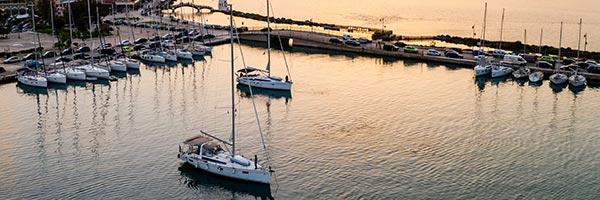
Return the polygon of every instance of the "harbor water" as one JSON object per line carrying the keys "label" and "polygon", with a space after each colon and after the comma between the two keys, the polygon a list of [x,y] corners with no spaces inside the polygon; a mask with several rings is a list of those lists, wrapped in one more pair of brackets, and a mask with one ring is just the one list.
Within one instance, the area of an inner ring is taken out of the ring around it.
{"label": "harbor water", "polygon": [[[74,83],[41,91],[12,83],[0,86],[0,199],[256,199],[435,199],[600,199],[600,114],[600,90],[594,87],[576,90],[568,87],[552,87],[547,80],[541,86],[509,80],[475,80],[471,69],[410,61],[315,52],[296,48],[287,56],[294,85],[291,93],[257,91],[254,98],[268,153],[263,150],[254,114],[252,101],[245,88],[235,88],[237,112],[237,150],[247,157],[258,155],[263,165],[272,167],[276,175],[270,188],[250,184],[240,184],[195,170],[177,159],[178,143],[204,130],[226,139],[230,133],[230,79],[229,46],[215,46],[213,56],[201,61],[175,64],[167,66],[143,65],[139,71],[119,74],[119,81]],[[267,63],[263,48],[243,45],[244,56],[236,54],[236,67],[241,68],[244,57],[246,64],[262,68]],[[273,74],[284,77],[285,65],[280,51],[273,51]]]}

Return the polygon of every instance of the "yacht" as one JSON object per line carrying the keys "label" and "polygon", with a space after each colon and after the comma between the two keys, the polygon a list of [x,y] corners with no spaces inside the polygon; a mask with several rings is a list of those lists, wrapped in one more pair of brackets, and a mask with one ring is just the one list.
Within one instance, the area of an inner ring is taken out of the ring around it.
{"label": "yacht", "polygon": [[145,51],[140,54],[140,58],[145,61],[152,62],[163,63],[167,60],[162,56],[158,55],[159,54],[151,51]]}
{"label": "yacht", "polygon": [[568,76],[562,73],[558,72],[549,77],[549,80],[553,83],[557,85],[563,84],[567,82],[568,80]]}
{"label": "yacht", "polygon": [[544,76],[544,74],[542,72],[538,71],[537,72],[531,73],[529,76],[529,81],[534,83],[537,82],[541,82],[543,80]]}
{"label": "yacht", "polygon": [[575,73],[575,74],[569,77],[569,83],[573,86],[577,87],[581,86],[585,86],[587,83],[587,81],[585,77],[584,76],[577,73]]}
{"label": "yacht", "polygon": [[86,76],[89,77],[93,77],[106,79],[110,79],[110,74],[108,70],[100,68],[92,64],[85,64],[74,68],[85,72]]}
{"label": "yacht", "polygon": [[120,58],[116,60],[125,63],[127,68],[134,69],[139,69],[140,67],[140,62],[134,59],[129,58],[125,57],[126,58]]}
{"label": "yacht", "polygon": [[[230,178],[239,181],[243,181],[264,184],[270,184],[273,172],[270,168],[266,168],[259,164],[256,154],[253,160],[244,157],[236,152],[236,116],[232,113],[231,117],[231,142],[219,138],[201,131],[202,135],[192,137],[184,141],[179,146],[177,157],[184,162],[191,165],[195,168],[217,175]],[[235,88],[233,78],[234,74],[231,74],[231,113],[236,112],[235,95],[233,88]],[[235,62],[233,53],[234,49],[233,35],[233,31],[230,31],[231,37],[231,70],[233,71]],[[220,145],[221,143],[232,148],[222,148]],[[233,25],[232,20],[230,20],[230,24]]]}
{"label": "yacht", "polygon": [[526,67],[522,67],[512,73],[513,77],[517,79],[527,78],[529,76],[531,72],[529,68]]}
{"label": "yacht", "polygon": [[127,71],[127,67],[125,63],[121,61],[115,60],[113,60],[109,62],[110,69],[113,71],[116,71],[123,72]]}
{"label": "yacht", "polygon": [[502,77],[510,74],[514,71],[511,67],[507,67],[498,65],[494,65],[492,68],[491,73],[491,77],[494,78]]}
{"label": "yacht", "polygon": [[66,68],[58,69],[57,72],[58,72],[65,75],[67,79],[79,81],[84,81],[86,80],[86,76],[85,71],[80,70],[78,69],[67,67]]}
{"label": "yacht", "polygon": [[193,59],[193,55],[190,51],[182,49],[178,49],[177,48],[176,53],[177,58],[182,59],[192,60]]}
{"label": "yacht", "polygon": [[63,84],[66,84],[67,80],[67,79],[66,75],[62,74],[57,71],[58,72],[48,73],[44,75],[47,80],[47,82]]}
{"label": "yacht", "polygon": [[175,52],[171,50],[167,50],[165,51],[161,51],[157,54],[161,56],[167,61],[177,62],[178,61],[177,56]]}
{"label": "yacht", "polygon": [[[287,91],[291,90],[292,85],[292,81],[286,75],[285,80],[281,78],[275,76],[271,76],[271,33],[269,7],[270,9],[269,0],[267,0],[267,52],[267,63],[266,68],[267,69],[263,70],[248,66],[246,66],[242,69],[238,71],[237,80],[239,84],[246,85],[252,87],[260,88],[264,89],[281,90]],[[287,67],[287,61],[286,63],[286,69]]]}
{"label": "yacht", "polygon": [[474,68],[475,74],[475,76],[481,76],[488,75],[491,73],[492,69],[492,67],[487,60],[487,58],[483,55],[481,55],[477,57],[477,64]]}
{"label": "yacht", "polygon": [[18,70],[17,78],[19,83],[29,86],[47,88],[47,79],[36,72],[28,68],[24,68]]}

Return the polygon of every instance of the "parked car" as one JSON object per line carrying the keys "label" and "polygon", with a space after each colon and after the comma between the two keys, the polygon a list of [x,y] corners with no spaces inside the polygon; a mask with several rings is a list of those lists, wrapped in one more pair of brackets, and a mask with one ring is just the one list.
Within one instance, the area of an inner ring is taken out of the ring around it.
{"label": "parked car", "polygon": [[383,45],[383,50],[388,51],[399,51],[400,49],[400,48],[394,45],[386,44]]}
{"label": "parked car", "polygon": [[81,47],[77,49],[77,52],[80,53],[90,52],[91,51],[90,47],[84,46],[85,47]]}
{"label": "parked car", "polygon": [[457,52],[455,51],[446,51],[445,54],[446,57],[451,58],[462,59],[465,57],[463,56]]}
{"label": "parked car", "polygon": [[135,40],[134,43],[135,44],[143,44],[149,41],[147,40],[149,39],[143,38],[139,38]]}
{"label": "parked car", "polygon": [[552,63],[545,61],[538,61],[536,64],[537,67],[542,68],[549,69],[553,69],[554,67]]}
{"label": "parked car", "polygon": [[137,44],[139,45],[136,45],[132,48],[136,51],[140,51],[139,50],[145,49],[145,46],[141,44]]}
{"label": "parked car", "polygon": [[151,42],[156,42],[161,40],[161,37],[159,36],[155,36],[151,38],[150,39]]}
{"label": "parked car", "polygon": [[126,47],[122,47],[122,52],[125,53],[133,52],[134,50],[134,48],[130,46],[124,46]]}
{"label": "parked car", "polygon": [[19,62],[21,59],[17,56],[11,56],[13,57],[9,57],[9,58],[4,60],[3,63],[6,64],[10,64]]}
{"label": "parked car", "polygon": [[435,49],[429,49],[426,51],[426,55],[431,56],[442,56],[441,52],[440,52]]}
{"label": "parked car", "polygon": [[510,65],[514,65],[523,66],[527,65],[527,61],[523,58],[521,56],[515,55],[505,55],[501,63]]}
{"label": "parked car", "polygon": [[485,53],[483,51],[479,50],[473,50],[472,53],[472,55],[476,57],[476,56],[485,55]]}
{"label": "parked car", "polygon": [[564,59],[561,61],[563,65],[568,65],[576,63],[576,61],[572,59],[568,58],[567,58],[565,59]]}
{"label": "parked car", "polygon": [[546,62],[553,64],[555,63],[554,57],[553,59],[551,56],[543,56],[538,60]]}
{"label": "parked car", "polygon": [[73,60],[67,57],[59,57],[57,58],[53,61],[58,62],[69,62]]}
{"label": "parked car", "polygon": [[372,41],[366,38],[361,38],[357,39],[359,43],[363,44],[367,44],[372,42]]}
{"label": "parked car", "polygon": [[111,48],[105,48],[97,50],[98,53],[105,55],[112,55],[116,53],[116,50],[115,50]]}
{"label": "parked car", "polygon": [[536,63],[538,60],[538,55],[534,54],[518,54],[523,58],[529,63]]}
{"label": "parked car", "polygon": [[128,40],[122,40],[118,45],[117,43],[117,47],[124,46],[130,46],[131,44],[132,43]]}
{"label": "parked car", "polygon": [[37,53],[30,53],[28,54],[21,59],[22,61],[33,60],[37,59],[39,57]]}
{"label": "parked car", "polygon": [[356,40],[347,40],[344,42],[346,45],[353,46],[359,46],[362,44]]}
{"label": "parked car", "polygon": [[395,46],[401,48],[403,48],[407,46],[408,45],[403,42],[397,41],[399,42],[395,42],[394,45]]}
{"label": "parked car", "polygon": [[98,49],[101,49],[112,48],[112,44],[110,43],[105,43],[100,45],[96,48]]}
{"label": "parked car", "polygon": [[418,49],[416,47],[412,46],[408,46],[404,47],[403,51],[406,53],[418,53]]}
{"label": "parked car", "polygon": [[330,38],[329,41],[330,42],[334,44],[343,44],[343,41],[338,38],[333,37],[335,38]]}
{"label": "parked car", "polygon": [[58,55],[54,52],[52,51],[47,51],[43,54],[43,58],[52,58]]}
{"label": "parked car", "polygon": [[82,53],[75,53],[77,54],[73,54],[73,59],[76,60],[86,60],[91,58],[88,54]]}
{"label": "parked car", "polygon": [[159,42],[153,42],[149,44],[148,47],[151,48],[157,48],[161,47],[161,43]]}
{"label": "parked car", "polygon": [[494,50],[489,53],[493,56],[493,57],[502,59],[507,53],[506,51],[500,50]]}

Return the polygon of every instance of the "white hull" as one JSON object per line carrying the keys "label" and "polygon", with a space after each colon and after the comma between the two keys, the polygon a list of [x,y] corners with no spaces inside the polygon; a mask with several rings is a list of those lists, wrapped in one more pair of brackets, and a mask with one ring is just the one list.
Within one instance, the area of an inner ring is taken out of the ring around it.
{"label": "white hull", "polygon": [[67,77],[65,75],[58,73],[51,73],[46,75],[47,82],[63,84],[66,84],[67,80]]}
{"label": "white hull", "polygon": [[193,59],[193,55],[192,53],[188,51],[178,50],[176,54],[177,56],[177,58],[182,59],[192,60]]}
{"label": "white hull", "polygon": [[83,65],[85,66],[80,66],[75,68],[85,72],[86,76],[90,77],[94,77],[106,79],[110,79],[110,74],[108,70],[102,69],[94,66],[88,65]]}
{"label": "white hull", "polygon": [[118,61],[120,61],[126,64],[126,67],[132,69],[139,69],[140,65],[139,61],[133,59],[127,58],[121,58],[123,59],[118,59]]}
{"label": "white hull", "polygon": [[237,167],[229,163],[221,163],[215,162],[211,159],[206,159],[202,157],[195,154],[181,154],[180,159],[185,162],[190,164],[196,168],[200,169],[213,174],[235,179],[266,184],[270,184],[271,180],[271,176],[270,172],[263,170],[245,167]]}
{"label": "white hull", "polygon": [[177,56],[176,54],[169,52],[164,52],[164,51],[159,53],[160,56],[165,57],[163,58],[167,61],[177,62],[178,61]]}
{"label": "white hull", "polygon": [[492,69],[491,68],[488,64],[487,66],[478,65],[474,68],[475,74],[475,76],[481,76],[488,75],[490,74]]}
{"label": "white hull", "polygon": [[141,59],[145,61],[152,62],[163,63],[167,60],[164,57],[157,55],[144,54],[140,56]]}
{"label": "white hull", "polygon": [[274,80],[271,79],[266,77],[239,77],[238,79],[238,83],[249,86],[258,88],[275,90],[279,90],[290,91],[291,89],[292,83],[284,81]]}
{"label": "white hull", "polygon": [[526,68],[522,68],[513,72],[513,77],[515,77],[517,79],[527,78],[530,74],[530,70]]}
{"label": "white hull", "polygon": [[108,64],[110,65],[110,69],[114,71],[118,71],[123,72],[127,71],[127,67],[125,63],[124,62],[116,61],[112,61]]}
{"label": "white hull", "polygon": [[65,68],[67,69],[62,69],[58,70],[58,72],[65,75],[67,79],[81,81],[85,81],[86,79],[86,75],[84,71],[74,69],[70,68]]}
{"label": "white hull", "polygon": [[47,79],[43,77],[28,75],[20,75],[18,78],[19,83],[29,86],[36,87],[47,88]]}
{"label": "white hull", "polygon": [[513,69],[512,68],[499,66],[499,67],[492,68],[492,70],[491,74],[492,78],[496,78],[506,76],[512,73],[513,71]]}

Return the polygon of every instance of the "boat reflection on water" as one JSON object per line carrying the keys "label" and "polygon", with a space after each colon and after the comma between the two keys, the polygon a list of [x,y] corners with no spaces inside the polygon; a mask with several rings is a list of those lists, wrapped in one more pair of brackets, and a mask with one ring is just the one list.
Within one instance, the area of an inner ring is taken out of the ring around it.
{"label": "boat reflection on water", "polygon": [[550,87],[554,93],[558,93],[562,92],[565,87],[566,89],[567,84],[564,84],[558,85],[551,82],[550,83],[549,85]]}
{"label": "boat reflection on water", "polygon": [[192,166],[186,163],[182,163],[178,168],[180,175],[186,178],[183,182],[190,188],[195,189],[201,187],[218,187],[232,192],[233,195],[250,195],[256,198],[265,199],[274,199],[271,193],[270,185],[262,184],[258,184],[250,182],[243,182],[205,172],[201,170],[196,169]]}
{"label": "boat reflection on water", "polygon": [[16,84],[17,88],[17,92],[18,94],[35,95],[48,95],[48,89],[46,88],[42,88],[29,86],[19,83]]}
{"label": "boat reflection on water", "polygon": [[574,95],[576,95],[582,92],[586,89],[586,88],[585,84],[584,86],[573,86],[569,84],[569,87],[568,85],[569,90],[573,92]]}
{"label": "boat reflection on water", "polygon": [[[272,90],[262,89],[254,87],[252,90],[253,95],[258,96],[263,96],[268,97],[272,99],[280,99],[285,98],[286,104],[287,104],[292,97],[291,92],[292,91],[288,91]],[[250,97],[250,87],[249,87],[245,85],[237,84],[236,86],[238,90],[242,92],[242,97]]]}

